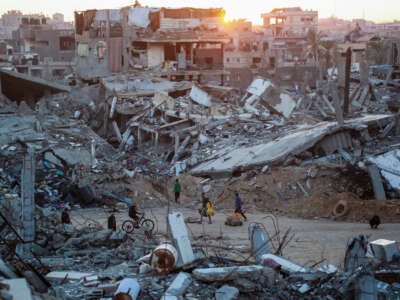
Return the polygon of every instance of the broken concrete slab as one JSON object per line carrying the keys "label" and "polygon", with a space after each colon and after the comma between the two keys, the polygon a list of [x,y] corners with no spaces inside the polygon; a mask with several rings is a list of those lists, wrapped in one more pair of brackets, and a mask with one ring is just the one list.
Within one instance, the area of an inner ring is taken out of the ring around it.
{"label": "broken concrete slab", "polygon": [[398,253],[399,250],[396,241],[392,241],[384,239],[379,239],[374,241],[370,242],[370,245],[375,257],[382,261],[387,262],[391,262],[394,254]]}
{"label": "broken concrete slab", "polygon": [[57,148],[53,148],[53,150],[56,156],[60,158],[64,161],[71,167],[73,167],[77,165],[77,164],[87,166],[85,167],[90,167],[92,158],[91,154],[89,151],[82,149],[75,149]]}
{"label": "broken concrete slab", "polygon": [[248,266],[231,267],[219,268],[215,268],[195,269],[192,274],[195,278],[199,280],[208,282],[219,281],[229,281],[242,276],[259,275],[263,272],[263,266],[253,265]]}
{"label": "broken concrete slab", "polygon": [[392,187],[398,191],[400,191],[400,150],[394,150],[375,157],[371,157],[367,159],[376,165],[381,171],[382,176],[389,182]]}
{"label": "broken concrete slab", "polygon": [[215,299],[218,300],[232,300],[237,299],[237,298],[239,295],[239,290],[235,287],[227,285],[225,285],[215,291]]}
{"label": "broken concrete slab", "polygon": [[193,85],[189,97],[195,102],[199,104],[207,107],[211,107],[212,105],[211,99],[211,95],[210,95],[195,85]]}
{"label": "broken concrete slab", "polygon": [[259,77],[259,78],[254,79],[253,81],[248,88],[247,91],[249,93],[256,96],[261,97],[268,89],[273,87],[273,85],[270,81]]}
{"label": "broken concrete slab", "polygon": [[19,279],[15,279],[1,280],[1,283],[7,284],[9,286],[9,290],[8,293],[12,295],[12,299],[19,300],[19,299],[28,300],[32,300],[34,299],[32,295],[32,293],[26,279],[24,278],[17,278]]}
{"label": "broken concrete slab", "polygon": [[380,173],[378,167],[375,165],[371,165],[367,167],[372,181],[374,193],[377,200],[386,200],[386,196],[385,191]]}
{"label": "broken concrete slab", "polygon": [[265,266],[271,265],[272,262],[273,262],[272,266],[276,264],[280,266],[280,270],[288,274],[300,272],[308,272],[309,268],[306,267],[293,262],[283,257],[277,255],[271,254],[266,254],[262,256],[263,264]]}
{"label": "broken concrete slab", "polygon": [[186,290],[190,285],[192,281],[191,276],[190,274],[184,272],[180,272],[176,277],[172,283],[167,290],[165,295],[178,296],[183,296]]}
{"label": "broken concrete slab", "polygon": [[31,76],[21,73],[9,71],[0,68],[0,80],[2,83],[2,93],[10,99],[18,102],[23,100],[28,102],[31,100],[36,101],[40,99],[47,94],[54,94],[63,92],[67,92],[67,93],[71,91],[70,87],[36,77]]}
{"label": "broken concrete slab", "polygon": [[93,273],[88,273],[72,271],[55,271],[48,273],[45,277],[47,280],[52,281],[65,281],[63,280],[78,281],[84,279],[93,278],[93,280],[97,280],[97,276],[94,276]]}
{"label": "broken concrete slab", "polygon": [[173,212],[168,215],[168,225],[170,229],[173,240],[179,253],[178,265],[186,265],[191,263],[196,259],[193,252],[185,223],[183,214],[180,212]]}
{"label": "broken concrete slab", "polygon": [[351,130],[361,130],[370,125],[375,125],[377,120],[384,121],[394,117],[391,115],[368,115],[363,117],[346,121],[344,127],[338,126],[337,122],[322,122],[312,126],[301,126],[296,130],[282,137],[268,143],[249,147],[245,147],[234,149],[223,149],[215,153],[211,159],[197,166],[189,172],[193,175],[200,175],[229,176],[237,169],[247,170],[257,166],[278,163],[283,161],[290,155],[297,155],[311,148],[327,136],[335,133],[344,128]]}

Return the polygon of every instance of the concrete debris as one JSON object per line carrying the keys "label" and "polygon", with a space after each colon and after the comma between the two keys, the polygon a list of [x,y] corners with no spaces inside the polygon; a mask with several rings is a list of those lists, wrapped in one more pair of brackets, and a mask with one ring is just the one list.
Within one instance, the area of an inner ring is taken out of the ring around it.
{"label": "concrete debris", "polygon": [[375,257],[379,259],[381,261],[387,262],[391,262],[393,260],[393,256],[400,251],[397,245],[396,241],[392,241],[383,239],[379,239],[371,242],[369,244]]}
{"label": "concrete debris", "polygon": [[165,295],[168,296],[183,296],[187,288],[188,288],[191,283],[192,279],[190,274],[182,272],[180,272],[169,287]]}
{"label": "concrete debris", "polygon": [[196,269],[192,273],[195,278],[199,280],[208,282],[219,281],[227,281],[232,280],[236,278],[245,276],[258,275],[262,273],[263,267],[255,265],[251,266],[252,265],[248,266],[231,267],[221,268]]}
{"label": "concrete debris", "polygon": [[239,292],[238,288],[231,286],[227,285],[223,285],[222,287],[215,291],[215,299],[218,300],[232,300],[237,299],[238,295],[239,297]]}
{"label": "concrete debris", "polygon": [[[277,9],[263,15],[264,25],[254,32],[250,23],[241,20],[223,24],[224,9],[168,8],[142,8],[138,2],[131,7],[75,12],[75,35],[62,37],[58,46],[76,48],[63,51],[63,55],[77,53],[65,62],[55,62],[36,53],[13,53],[13,47],[0,40],[0,299],[166,299],[398,299],[400,295],[400,254],[394,228],[400,220],[400,155],[399,54],[400,41],[378,34],[368,42],[360,42],[359,35],[371,31],[357,28],[346,36],[352,45],[333,42],[336,59],[316,58],[307,50],[300,36],[291,42],[292,29],[284,20],[295,17],[311,35],[317,23],[318,13],[297,8]],[[35,33],[51,25],[29,16],[18,29],[16,45],[25,45],[24,36],[31,35],[29,45],[41,53],[47,41],[33,40]],[[381,44],[388,65],[375,65],[378,59],[363,56]],[[349,239],[346,246],[336,242],[352,229],[366,234]],[[307,237],[303,228],[311,222],[312,233]],[[332,236],[320,236],[328,230]],[[202,223],[204,215],[210,224]]]}

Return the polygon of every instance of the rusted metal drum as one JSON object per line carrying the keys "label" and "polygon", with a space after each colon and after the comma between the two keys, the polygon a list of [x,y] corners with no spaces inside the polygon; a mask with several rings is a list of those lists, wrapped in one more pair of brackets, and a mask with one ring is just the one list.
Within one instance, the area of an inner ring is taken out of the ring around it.
{"label": "rusted metal drum", "polygon": [[155,249],[152,254],[150,258],[150,265],[154,271],[158,274],[169,274],[174,268],[177,262],[178,258],[178,251],[172,245],[168,244],[162,244]]}

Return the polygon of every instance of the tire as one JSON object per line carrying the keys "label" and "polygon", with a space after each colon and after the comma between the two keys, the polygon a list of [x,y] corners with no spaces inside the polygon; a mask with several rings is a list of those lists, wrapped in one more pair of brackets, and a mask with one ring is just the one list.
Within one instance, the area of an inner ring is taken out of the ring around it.
{"label": "tire", "polygon": [[145,231],[147,231],[152,232],[153,230],[155,225],[153,220],[149,219],[145,219],[140,223],[141,227],[144,227]]}
{"label": "tire", "polygon": [[124,231],[129,234],[133,232],[135,227],[134,223],[130,220],[125,220],[127,221],[124,221],[121,227],[123,231]]}
{"label": "tire", "polygon": [[341,217],[346,215],[348,212],[349,211],[348,202],[344,200],[340,200],[335,206],[333,210],[333,215],[337,217]]}

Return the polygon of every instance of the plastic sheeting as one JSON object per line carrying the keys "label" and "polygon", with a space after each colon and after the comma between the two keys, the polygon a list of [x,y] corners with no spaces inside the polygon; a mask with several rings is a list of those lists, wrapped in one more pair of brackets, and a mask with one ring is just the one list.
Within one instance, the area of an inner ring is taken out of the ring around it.
{"label": "plastic sheeting", "polygon": [[86,43],[79,43],[77,51],[78,56],[82,57],[86,57],[89,56],[89,45]]}
{"label": "plastic sheeting", "polygon": [[147,28],[150,24],[150,13],[153,12],[159,11],[159,9],[145,8],[131,8],[129,12],[128,23],[128,25],[132,25],[144,28]]}

